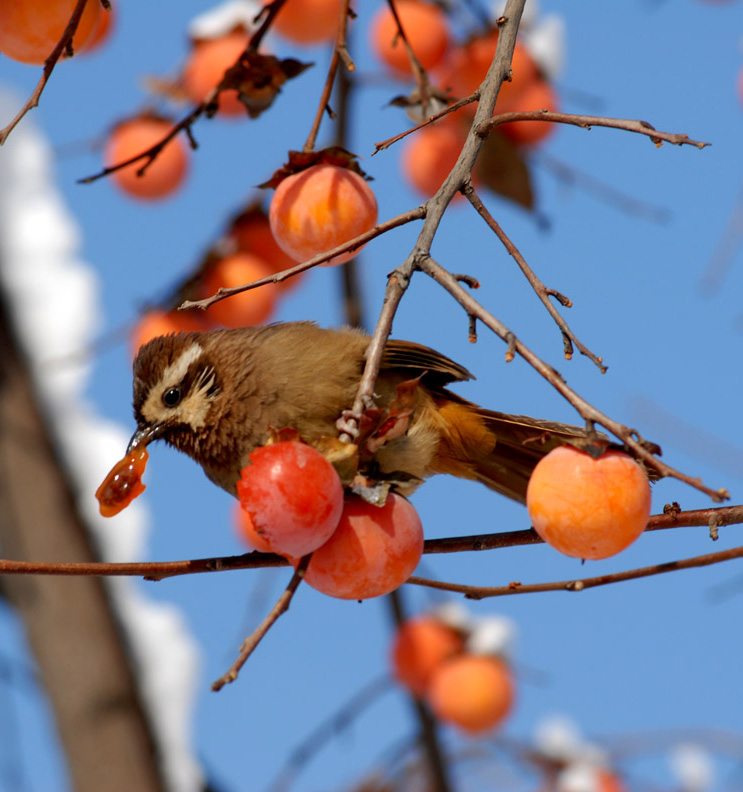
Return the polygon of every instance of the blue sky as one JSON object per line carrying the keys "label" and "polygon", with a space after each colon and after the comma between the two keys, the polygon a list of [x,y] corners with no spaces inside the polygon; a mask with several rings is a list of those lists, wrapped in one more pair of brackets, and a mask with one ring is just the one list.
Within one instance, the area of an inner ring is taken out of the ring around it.
{"label": "blue sky", "polygon": [[[740,402],[742,322],[740,253],[716,293],[705,294],[699,284],[741,191],[743,111],[736,89],[743,25],[740,2],[642,1],[621,4],[543,1],[543,11],[563,14],[567,33],[566,71],[557,82],[566,111],[644,119],[661,129],[714,143],[706,150],[653,146],[647,139],[614,130],[561,128],[544,151],[558,161],[670,214],[665,224],[623,213],[578,186],[558,181],[535,160],[533,173],[547,230],[526,213],[488,194],[487,204],[542,279],[574,300],[566,316],[581,339],[610,365],[604,376],[585,358],[563,361],[560,335],[507,255],[477,216],[464,205],[450,208],[432,249],[442,265],[480,279],[479,299],[591,402],[661,444],[667,462],[730,492],[739,504],[743,487]],[[142,106],[144,75],[172,75],[186,53],[186,24],[205,4],[187,0],[123,6],[114,38],[100,54],[77,59],[56,71],[33,118],[58,150],[58,183],[83,232],[83,255],[99,272],[102,333],[131,320],[140,305],[164,293],[216,237],[226,220],[306,137],[328,62],[322,49],[300,51],[317,66],[286,86],[274,108],[257,121],[200,121],[194,131],[200,145],[187,187],[170,201],[150,205],[130,202],[105,181],[82,187],[74,181],[99,169],[101,155],[68,145],[96,140],[113,122]],[[743,698],[738,678],[743,649],[738,623],[743,585],[741,562],[571,594],[553,593],[470,603],[474,614],[503,613],[518,623],[518,704],[503,734],[529,740],[540,718],[557,712],[573,719],[587,735],[623,735],[682,728],[740,730]],[[214,695],[208,684],[228,666],[241,639],[262,616],[288,579],[286,570],[228,573],[141,584],[152,596],[179,606],[204,653],[193,727],[196,750],[207,771],[226,790],[265,789],[290,751],[319,721],[385,669],[391,622],[385,602],[341,603],[304,588],[249,662],[237,683]],[[505,364],[503,343],[482,331],[477,345],[468,344],[466,316],[438,287],[417,275],[395,321],[394,335],[431,345],[468,367],[478,377],[457,392],[491,408],[578,423],[574,410],[522,361]],[[148,559],[181,559],[243,552],[231,529],[231,500],[209,483],[195,464],[164,447],[154,447],[148,469],[146,498],[153,524]],[[646,535],[618,558],[582,565],[544,546],[424,558],[426,576],[488,585],[556,580],[647,565],[736,546],[739,527],[731,526],[713,547],[703,527]],[[391,692],[313,761],[296,782],[296,790],[343,789],[415,728],[403,696]],[[421,200],[400,181],[398,147],[370,157],[374,144],[407,126],[403,112],[384,106],[402,88],[390,82],[369,81],[354,97],[351,147],[373,178],[382,220],[411,208]],[[414,496],[428,538],[526,528],[526,510],[476,485],[439,477]],[[27,790],[67,790],[60,755],[42,700],[23,684],[6,693],[19,716],[16,726]],[[101,413],[131,429],[129,350],[121,343],[96,357],[88,397]],[[376,320],[388,271],[407,256],[417,230],[407,226],[371,243],[359,258],[367,321]],[[321,268],[282,303],[275,319],[342,323],[337,271]],[[711,505],[703,495],[670,480],[654,487],[654,512],[675,499],[688,509]],[[636,779],[672,786],[663,751],[627,766]],[[39,71],[1,59],[0,81],[23,97],[33,86]],[[364,1],[353,38],[360,75],[372,72],[364,32],[374,6]],[[13,618],[3,611],[0,632],[8,657],[22,658],[25,651]],[[428,592],[410,587],[403,592],[411,613],[436,602]],[[715,788],[730,788],[730,764],[722,765]],[[723,600],[712,595],[738,578],[742,586]],[[450,746],[462,744],[445,728]],[[293,52],[276,40],[276,52]]]}

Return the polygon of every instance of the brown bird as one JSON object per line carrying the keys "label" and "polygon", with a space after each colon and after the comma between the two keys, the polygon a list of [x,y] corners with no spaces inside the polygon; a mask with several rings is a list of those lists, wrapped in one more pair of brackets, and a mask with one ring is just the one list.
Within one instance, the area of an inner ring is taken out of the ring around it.
{"label": "brown bird", "polygon": [[[213,482],[235,496],[241,469],[247,464],[250,452],[267,441],[271,429],[293,428],[307,441],[337,434],[336,421],[353,404],[370,336],[353,329],[324,330],[307,321],[248,328],[184,333],[156,338],[141,348],[134,364],[133,405],[138,427],[130,443],[130,449],[160,439],[194,458]],[[587,436],[580,427],[487,410],[465,400],[443,386],[473,378],[466,369],[430,348],[409,341],[389,340],[375,387],[375,403],[383,409],[395,399],[398,384],[421,377],[412,394],[413,409],[407,432],[381,446],[373,458],[381,475],[411,480],[401,491],[408,493],[424,479],[441,472],[477,481],[515,500],[524,502],[528,479],[536,463],[552,448]]]}

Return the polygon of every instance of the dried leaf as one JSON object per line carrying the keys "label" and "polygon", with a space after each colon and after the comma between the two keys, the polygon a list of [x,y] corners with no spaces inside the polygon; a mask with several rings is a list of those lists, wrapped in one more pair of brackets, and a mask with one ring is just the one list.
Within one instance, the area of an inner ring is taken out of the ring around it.
{"label": "dried leaf", "polygon": [[474,170],[476,180],[505,198],[527,209],[534,209],[534,197],[530,175],[526,162],[517,147],[495,129],[485,140]]}
{"label": "dried leaf", "polygon": [[276,171],[269,180],[257,186],[261,188],[275,188],[287,177],[318,164],[329,164],[349,169],[368,181],[371,180],[358,164],[356,155],[339,146],[333,146],[317,151],[306,152],[296,151],[288,151],[289,158],[286,164]]}
{"label": "dried leaf", "polygon": [[[304,63],[292,58],[281,60],[272,55],[266,55],[255,52],[249,52],[242,56],[238,63],[228,69],[218,86],[220,90],[232,89],[236,90],[250,117],[257,118],[270,107],[286,81],[297,76],[314,64]],[[207,115],[212,116],[218,108],[216,99],[206,110]]]}

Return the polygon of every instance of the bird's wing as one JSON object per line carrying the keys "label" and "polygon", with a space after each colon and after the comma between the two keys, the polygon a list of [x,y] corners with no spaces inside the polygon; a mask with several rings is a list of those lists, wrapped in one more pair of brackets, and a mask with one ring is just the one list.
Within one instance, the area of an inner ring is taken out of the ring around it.
{"label": "bird's wing", "polygon": [[467,369],[431,348],[412,342],[401,340],[388,340],[383,355],[381,367],[387,370],[391,369],[406,370],[416,376],[424,373],[439,386],[452,382],[471,380],[475,378]]}

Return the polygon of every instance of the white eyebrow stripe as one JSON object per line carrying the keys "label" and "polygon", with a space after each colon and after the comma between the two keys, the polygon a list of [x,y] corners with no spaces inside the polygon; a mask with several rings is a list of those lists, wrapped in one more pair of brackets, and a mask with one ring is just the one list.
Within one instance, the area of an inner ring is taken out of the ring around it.
{"label": "white eyebrow stripe", "polygon": [[176,384],[183,379],[192,363],[199,359],[204,349],[198,343],[194,343],[184,351],[180,357],[172,364],[165,369],[160,381],[164,384]]}

